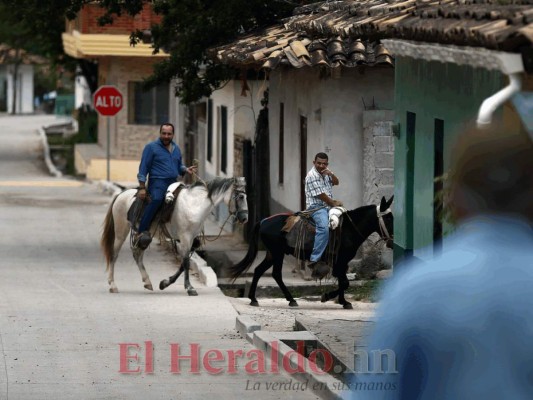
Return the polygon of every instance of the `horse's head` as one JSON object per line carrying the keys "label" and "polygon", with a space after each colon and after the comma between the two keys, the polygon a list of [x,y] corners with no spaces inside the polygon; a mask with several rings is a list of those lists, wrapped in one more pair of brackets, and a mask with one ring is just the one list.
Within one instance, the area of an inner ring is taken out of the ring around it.
{"label": "horse's head", "polygon": [[246,183],[244,177],[235,177],[234,180],[231,201],[230,199],[229,206],[229,211],[231,215],[236,215],[238,221],[243,224],[247,222],[248,218],[248,210],[246,190]]}
{"label": "horse's head", "polygon": [[386,241],[386,246],[389,248],[393,248],[393,237],[394,229],[393,225],[394,219],[391,207],[394,197],[393,195],[387,202],[383,196],[381,202],[379,206],[377,206],[377,213],[379,229],[378,233],[382,239]]}

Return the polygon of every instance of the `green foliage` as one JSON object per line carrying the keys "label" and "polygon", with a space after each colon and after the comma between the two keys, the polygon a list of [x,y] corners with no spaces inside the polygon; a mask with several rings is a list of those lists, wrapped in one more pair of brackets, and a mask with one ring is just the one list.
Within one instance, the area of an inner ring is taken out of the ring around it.
{"label": "green foliage", "polygon": [[75,61],[64,54],[61,36],[65,29],[65,17],[67,8],[71,6],[71,0],[51,0],[47,1],[31,0],[0,0],[0,15],[2,15],[2,22],[0,26],[0,43],[5,43],[13,47],[23,49],[30,53],[42,56],[48,59],[54,64],[62,64],[71,67],[75,65]]}
{"label": "green foliage", "polygon": [[347,289],[346,294],[350,294],[353,295],[353,300],[358,301],[375,302],[379,301],[379,295],[381,287],[384,281],[376,279],[374,280],[369,280],[365,282],[360,286],[352,285]]}
{"label": "green foliage", "polygon": [[[209,49],[229,42],[239,35],[270,25],[291,14],[294,7],[314,2],[310,0],[168,0],[95,0],[98,4],[106,10],[106,14],[98,20],[102,24],[110,24],[114,16],[128,14],[133,16],[139,14],[146,3],[151,3],[154,9],[162,18],[161,23],[151,27],[151,38],[155,53],[162,50],[169,53],[170,57],[157,64],[152,75],[144,82],[149,87],[168,82],[175,78],[180,79],[174,91],[184,103],[190,103],[208,95],[228,80],[234,77],[236,72],[227,66],[216,63],[209,55]],[[0,0],[0,13],[2,20],[0,27],[0,41],[48,58],[54,64],[60,64],[72,72],[79,63],[93,91],[96,89],[96,70],[87,60],[75,60],[64,54],[61,35],[65,30],[65,18],[74,19],[83,6],[89,0]],[[145,32],[132,32],[131,39],[134,44],[145,38]]]}
{"label": "green foliage", "polygon": [[[225,65],[218,64],[209,57],[209,49],[227,43],[239,35],[274,23],[282,18],[289,16],[294,7],[311,1],[292,2],[288,0],[224,0],[156,0],[152,2],[155,12],[162,16],[161,23],[151,27],[151,39],[156,53],[162,50],[169,53],[170,57],[157,64],[152,75],[144,83],[149,87],[178,78],[179,82],[175,88],[175,94],[180,97],[183,103],[189,103],[208,95],[228,80],[235,76],[235,71]],[[100,23],[110,23],[114,16],[125,12],[131,15],[139,13],[145,1],[138,0],[126,2],[119,0],[100,0],[100,4],[109,12],[100,19]],[[134,45],[145,38],[145,32],[138,31],[132,33],[131,40]]]}

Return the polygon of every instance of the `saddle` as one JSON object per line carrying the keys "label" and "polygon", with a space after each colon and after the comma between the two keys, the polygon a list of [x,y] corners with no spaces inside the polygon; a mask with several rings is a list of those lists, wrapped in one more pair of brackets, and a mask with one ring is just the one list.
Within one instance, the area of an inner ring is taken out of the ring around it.
{"label": "saddle", "polygon": [[298,212],[288,217],[281,231],[286,232],[286,237],[287,245],[297,250],[312,251],[314,243],[314,239],[316,231],[315,224],[312,218],[308,215],[302,212]]}
{"label": "saddle", "polygon": [[[316,230],[314,221],[308,213],[302,212],[298,212],[288,217],[282,229],[283,232],[286,232],[286,239],[287,245],[294,249],[294,255],[299,261],[303,252],[310,253],[313,249]],[[330,229],[329,242],[326,250],[324,254],[327,258],[329,267],[331,270],[340,244],[341,227],[342,223],[341,215],[347,210],[341,207],[335,207],[329,210],[329,221]]]}
{"label": "saddle", "polygon": [[139,227],[142,216],[145,208],[148,203],[147,199],[143,200],[135,195],[135,199],[129,209],[127,213],[127,219],[129,223],[131,229],[137,232]]}
{"label": "saddle", "polygon": [[[171,216],[175,206],[178,195],[185,186],[182,182],[177,182],[169,186],[163,205],[158,209],[154,217],[153,222],[159,224],[170,222]],[[142,200],[135,195],[135,199],[128,211],[127,216],[128,221],[132,230],[137,231],[145,208],[149,201],[147,200]]]}

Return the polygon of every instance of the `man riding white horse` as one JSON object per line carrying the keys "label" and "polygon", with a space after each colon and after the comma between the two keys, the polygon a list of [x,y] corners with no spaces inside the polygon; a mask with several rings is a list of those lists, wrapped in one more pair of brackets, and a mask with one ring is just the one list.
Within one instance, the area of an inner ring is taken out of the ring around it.
{"label": "man riding white horse", "polygon": [[134,245],[145,249],[151,243],[150,226],[157,211],[163,203],[168,186],[176,181],[178,178],[186,173],[192,174],[197,172],[197,166],[191,166],[187,167],[182,164],[182,157],[180,149],[177,144],[173,141],[174,135],[174,126],[170,123],[163,123],[160,128],[160,137],[156,140],[151,142],[146,145],[143,151],[137,177],[139,182],[139,187],[137,195],[141,200],[145,201],[147,195],[146,182],[148,177],[149,181],[148,188],[149,198],[149,202],[145,208],[139,225],[138,232],[135,236]]}

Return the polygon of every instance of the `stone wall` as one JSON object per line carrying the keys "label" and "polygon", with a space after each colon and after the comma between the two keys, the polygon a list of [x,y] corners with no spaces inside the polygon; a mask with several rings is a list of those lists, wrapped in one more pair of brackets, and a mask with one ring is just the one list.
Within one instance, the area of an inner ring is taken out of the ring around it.
{"label": "stone wall", "polygon": [[[364,148],[363,171],[363,201],[365,205],[372,204],[379,204],[382,196],[388,199],[394,194],[394,140],[392,129],[394,118],[394,112],[390,110],[364,110],[363,115],[363,140]],[[351,264],[359,278],[373,278],[380,269],[392,267],[392,255],[390,250],[384,249],[384,245],[373,246],[373,244],[380,239],[377,234],[373,234],[360,248],[356,259]]]}
{"label": "stone wall", "polygon": [[364,186],[363,200],[364,204],[378,204],[382,196],[389,198],[394,194],[394,138],[392,132],[392,128],[394,117],[394,112],[390,110],[368,110],[363,112],[363,132],[364,154],[363,168]]}

